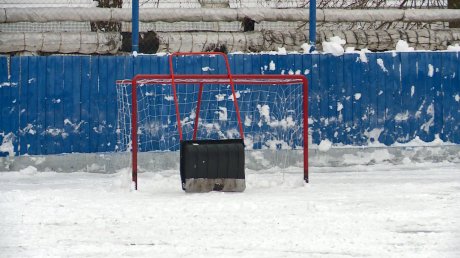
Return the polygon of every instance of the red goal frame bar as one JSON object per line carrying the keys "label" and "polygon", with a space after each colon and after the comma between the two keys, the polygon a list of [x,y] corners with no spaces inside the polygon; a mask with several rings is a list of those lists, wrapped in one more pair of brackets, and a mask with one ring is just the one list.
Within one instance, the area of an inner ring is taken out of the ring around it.
{"label": "red goal frame bar", "polygon": [[[303,84],[303,130],[304,146],[303,150],[304,166],[304,180],[309,183],[308,158],[308,79],[303,75],[258,75],[236,74],[231,74],[228,58],[226,54],[219,52],[177,52],[169,55],[169,63],[170,75],[150,74],[139,74],[133,77],[132,80],[119,80],[116,84],[132,84],[131,90],[132,110],[131,122],[132,146],[132,180],[134,183],[134,189],[137,190],[137,171],[138,173],[137,162],[138,144],[137,139],[138,121],[137,114],[138,110],[137,103],[137,84],[171,84],[172,88],[175,105],[179,136],[180,140],[183,140],[178,100],[177,96],[176,85],[181,84],[199,84],[199,89],[195,121],[194,125],[193,140],[196,140],[196,136],[202,95],[204,85],[209,84],[226,84],[230,85],[233,97],[238,123],[239,132],[242,140],[244,137],[244,133],[235,90],[235,84],[254,85],[280,85]],[[194,55],[222,56],[225,62],[227,74],[174,74],[173,58],[179,56],[191,56]]]}

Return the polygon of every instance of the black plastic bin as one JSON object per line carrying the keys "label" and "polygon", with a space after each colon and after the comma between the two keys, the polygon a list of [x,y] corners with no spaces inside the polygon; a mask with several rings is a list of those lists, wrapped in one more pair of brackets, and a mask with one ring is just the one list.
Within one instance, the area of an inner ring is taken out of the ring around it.
{"label": "black plastic bin", "polygon": [[182,141],[180,147],[180,169],[182,185],[182,189],[187,192],[202,192],[217,191],[240,192],[245,191],[245,168],[244,143],[242,139],[231,139],[229,140],[198,140]]}

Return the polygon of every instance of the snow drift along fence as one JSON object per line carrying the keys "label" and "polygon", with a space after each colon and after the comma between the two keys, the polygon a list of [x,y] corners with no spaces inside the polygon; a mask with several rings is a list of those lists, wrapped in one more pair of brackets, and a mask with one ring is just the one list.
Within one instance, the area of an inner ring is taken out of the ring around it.
{"label": "snow drift along fence", "polygon": [[[313,142],[318,143],[325,138],[333,142],[361,146],[377,141],[388,145],[398,142],[404,143],[418,137],[425,141],[432,141],[437,133],[442,140],[460,144],[460,61],[458,52],[410,52],[406,53],[368,53],[365,58],[357,54],[347,54],[338,57],[320,54],[308,55],[293,54],[285,55],[251,55],[237,54],[229,56],[233,73],[263,73],[268,74],[297,73],[306,74],[309,80],[309,122]],[[167,56],[59,56],[9,57],[1,56],[0,61],[0,155],[6,156],[11,142],[15,155],[34,154],[52,154],[78,152],[86,153],[115,151],[117,144],[117,116],[115,80],[129,78],[138,73],[168,73]],[[223,69],[206,57],[198,57],[177,67],[178,71],[197,73]]]}

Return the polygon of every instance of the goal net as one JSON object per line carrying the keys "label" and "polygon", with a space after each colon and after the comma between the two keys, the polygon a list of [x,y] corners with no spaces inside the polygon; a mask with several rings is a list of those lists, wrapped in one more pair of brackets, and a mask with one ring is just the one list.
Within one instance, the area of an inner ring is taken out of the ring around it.
{"label": "goal net", "polygon": [[[245,149],[252,152],[246,159],[253,159],[252,168],[266,169],[270,167],[302,167],[304,178],[308,182],[308,170],[307,83],[306,78],[301,75],[233,75],[229,72],[223,74],[174,74],[173,57],[186,56],[191,53],[178,53],[170,56],[170,75],[137,75],[131,80],[117,81],[118,112],[118,145],[121,151],[132,151],[133,180],[137,187],[137,153],[142,152],[152,152],[179,151],[181,140],[201,140],[244,139]],[[224,64],[229,71],[228,61],[225,55],[218,53],[213,58],[224,57]]]}

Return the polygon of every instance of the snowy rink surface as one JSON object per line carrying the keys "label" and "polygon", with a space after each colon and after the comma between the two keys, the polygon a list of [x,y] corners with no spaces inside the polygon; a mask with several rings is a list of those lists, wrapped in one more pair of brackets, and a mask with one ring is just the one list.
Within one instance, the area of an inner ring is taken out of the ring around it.
{"label": "snowy rink surface", "polygon": [[444,163],[424,164],[355,166],[342,168],[311,168],[311,184],[304,184],[300,172],[295,170],[259,172],[247,171],[247,190],[243,193],[226,193],[186,194],[181,190],[178,171],[139,174],[139,192],[129,192],[127,169],[114,174],[37,172],[32,168],[16,172],[0,172],[0,257],[292,257],[460,257],[460,164]]}

